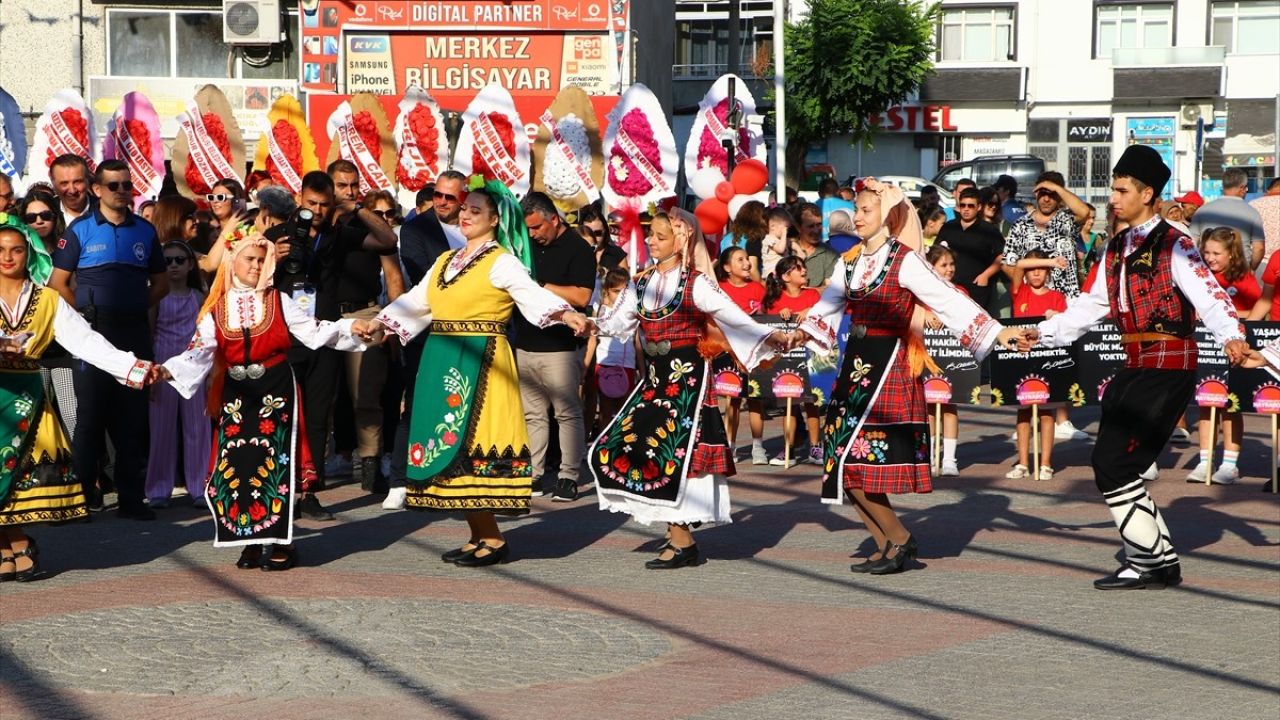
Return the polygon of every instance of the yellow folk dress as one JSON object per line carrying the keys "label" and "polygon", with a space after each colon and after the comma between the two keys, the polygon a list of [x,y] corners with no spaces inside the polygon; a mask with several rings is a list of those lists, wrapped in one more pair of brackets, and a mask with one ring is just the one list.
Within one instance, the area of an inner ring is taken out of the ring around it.
{"label": "yellow folk dress", "polygon": [[563,300],[536,284],[516,258],[491,242],[469,255],[463,250],[447,253],[438,260],[421,283],[383,310],[377,319],[406,343],[418,332],[429,331],[417,377],[410,427],[406,507],[419,509],[465,511],[491,511],[511,514],[528,513],[531,494],[531,458],[514,357],[507,336],[509,321],[515,307],[541,327],[552,324],[551,315],[571,309]]}
{"label": "yellow folk dress", "polygon": [[69,438],[46,393],[37,361],[55,339],[68,351],[135,389],[141,388],[150,364],[112,346],[53,290],[26,283],[14,308],[4,306],[0,315],[0,330],[10,337],[30,333],[19,358],[0,358],[0,527],[71,520],[87,516],[83,488],[72,472]]}

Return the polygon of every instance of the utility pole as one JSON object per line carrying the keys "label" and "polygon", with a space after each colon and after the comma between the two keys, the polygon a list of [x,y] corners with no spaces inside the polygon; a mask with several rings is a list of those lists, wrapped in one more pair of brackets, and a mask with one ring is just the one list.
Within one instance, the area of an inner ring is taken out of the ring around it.
{"label": "utility pole", "polygon": [[739,70],[741,58],[740,15],[740,0],[730,0],[728,22],[728,55],[726,72],[736,75],[739,74]]}
{"label": "utility pole", "polygon": [[773,32],[775,119],[775,200],[780,205],[785,204],[786,172],[785,166],[786,160],[785,100],[784,65],[784,42],[786,11],[786,0],[774,0],[773,17]]}

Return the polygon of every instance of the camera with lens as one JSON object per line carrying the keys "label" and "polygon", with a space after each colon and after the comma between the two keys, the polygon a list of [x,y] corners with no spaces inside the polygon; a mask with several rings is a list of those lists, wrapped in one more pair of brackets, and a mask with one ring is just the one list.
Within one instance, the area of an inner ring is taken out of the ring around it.
{"label": "camera with lens", "polygon": [[288,255],[281,259],[278,265],[277,281],[290,277],[302,276],[306,274],[310,263],[311,247],[311,233],[314,217],[312,210],[300,207],[287,222],[268,229],[263,235],[274,242],[287,241],[290,247]]}

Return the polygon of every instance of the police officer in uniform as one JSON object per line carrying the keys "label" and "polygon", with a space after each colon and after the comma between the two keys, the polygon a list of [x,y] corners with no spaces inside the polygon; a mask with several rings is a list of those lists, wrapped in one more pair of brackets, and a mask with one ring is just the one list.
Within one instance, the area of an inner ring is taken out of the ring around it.
{"label": "police officer in uniform", "polygon": [[[135,353],[141,360],[154,358],[148,313],[168,291],[163,253],[153,225],[132,213],[132,184],[128,166],[121,160],[106,160],[98,166],[90,189],[99,202],[92,212],[72,222],[53,254],[54,268],[49,285],[78,309],[98,332],[118,348]],[[116,453],[114,478],[118,493],[118,516],[140,520],[153,520],[156,514],[144,504],[143,469],[148,431],[147,392],[125,388],[103,372],[76,360],[73,369],[78,404],[76,429],[72,442],[74,470],[83,483],[90,509],[101,509],[102,497],[94,485],[104,448],[104,432],[109,434]],[[76,289],[69,287],[74,273]]]}

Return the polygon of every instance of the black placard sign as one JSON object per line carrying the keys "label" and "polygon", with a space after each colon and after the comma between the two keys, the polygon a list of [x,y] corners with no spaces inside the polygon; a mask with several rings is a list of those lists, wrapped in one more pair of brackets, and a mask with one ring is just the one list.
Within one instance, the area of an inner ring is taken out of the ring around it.
{"label": "black placard sign", "polygon": [[1080,338],[1072,347],[1077,363],[1077,382],[1069,389],[1068,400],[1072,406],[1098,405],[1112,379],[1124,365],[1125,353],[1118,328],[1111,323],[1102,323]]}
{"label": "black placard sign", "polygon": [[925,347],[930,356],[942,371],[941,376],[926,370],[923,379],[926,404],[979,404],[981,400],[981,367],[971,352],[963,346],[953,334],[944,329],[937,330],[925,329],[923,338]]}
{"label": "black placard sign", "polygon": [[[1251,413],[1274,414],[1280,413],[1280,381],[1265,368],[1247,369],[1236,367],[1230,369],[1228,376],[1229,393],[1227,410]],[[1280,335],[1280,322],[1253,321],[1245,323],[1248,334],[1247,341],[1251,347],[1258,348],[1275,341]]]}
{"label": "black placard sign", "polygon": [[[776,357],[770,367],[757,369],[751,375],[752,385],[759,384],[760,398],[783,400],[789,398],[802,402],[809,400],[808,351],[804,345]],[[759,323],[789,333],[797,328],[796,322],[783,320],[779,315],[764,315],[753,318]]]}
{"label": "black placard sign", "polygon": [[[1059,348],[1034,347],[1028,354],[996,346],[992,354],[991,381],[992,405],[1036,405],[1068,402],[1071,387],[1077,383],[1077,363],[1070,346]],[[1005,325],[1012,327],[1022,327],[1034,325],[1045,318],[1020,318]]]}
{"label": "black placard sign", "polygon": [[1203,407],[1212,407],[1227,408],[1230,403],[1228,387],[1230,366],[1222,346],[1208,329],[1199,324],[1194,330],[1194,338],[1197,344],[1197,369],[1196,390],[1191,403]]}
{"label": "black placard sign", "polygon": [[1112,118],[1085,118],[1068,120],[1067,126],[1068,142],[1095,143],[1111,142],[1112,132]]}

